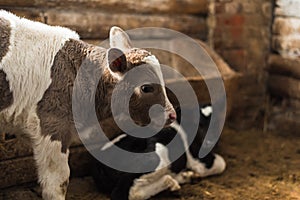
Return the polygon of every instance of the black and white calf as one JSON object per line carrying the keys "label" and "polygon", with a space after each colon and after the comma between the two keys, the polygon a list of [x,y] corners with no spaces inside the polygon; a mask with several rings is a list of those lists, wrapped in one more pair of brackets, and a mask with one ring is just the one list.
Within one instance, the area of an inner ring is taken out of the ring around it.
{"label": "black and white calf", "polygon": [[[87,81],[94,80],[92,76],[101,76],[100,80],[96,85],[95,95],[85,99],[95,99],[95,108],[98,120],[101,121],[111,117],[111,95],[115,85],[120,82],[128,71],[137,66],[143,65],[147,67],[145,74],[159,80],[160,84],[149,84],[147,80],[143,86],[143,77],[138,77],[142,83],[141,87],[136,87],[132,96],[132,101],[129,105],[132,118],[136,123],[141,125],[149,123],[148,109],[154,104],[160,104],[164,109],[166,123],[172,123],[176,116],[173,107],[167,98],[159,62],[154,55],[144,49],[133,48],[127,34],[118,27],[110,28],[110,48],[106,49],[88,44],[80,40],[78,34],[66,28],[50,26],[18,17],[1,9],[0,11],[0,132],[9,132],[18,135],[22,133],[28,136],[31,140],[38,172],[39,181],[42,187],[43,198],[47,200],[64,200],[70,173],[68,163],[69,147],[77,133],[75,128],[72,107],[72,97],[75,79],[79,69],[90,70],[91,77],[85,77]],[[90,88],[89,85],[83,85],[84,89]],[[118,99],[122,104],[122,98]],[[86,95],[95,94],[92,92]]]}
{"label": "black and white calf", "polygon": [[[176,121],[169,127],[162,130],[154,136],[149,138],[138,138],[124,134],[116,138],[101,150],[103,154],[113,154],[109,147],[113,144],[130,152],[143,153],[154,151],[157,152],[149,159],[140,161],[138,158],[135,163],[127,163],[129,165],[140,165],[141,168],[146,165],[153,168],[152,172],[146,173],[132,173],[122,172],[105,165],[95,159],[92,170],[94,179],[100,191],[110,193],[112,200],[145,200],[165,190],[169,189],[172,191],[180,189],[180,184],[188,183],[193,177],[205,177],[222,173],[225,169],[226,164],[222,157],[213,153],[209,153],[206,157],[199,159],[198,154],[201,147],[202,141],[205,135],[210,121],[210,117],[212,109],[210,105],[201,106],[200,113],[200,119],[199,128],[195,140],[189,148],[187,145],[188,135]],[[175,143],[175,148],[168,148],[165,146],[175,139],[176,133],[181,136]],[[186,152],[183,155],[171,163],[172,157],[175,151]],[[119,160],[119,162],[126,163],[126,158],[123,160]],[[196,111],[191,109],[191,113]],[[180,112],[176,114],[180,117]],[[99,152],[99,149],[94,150]]]}

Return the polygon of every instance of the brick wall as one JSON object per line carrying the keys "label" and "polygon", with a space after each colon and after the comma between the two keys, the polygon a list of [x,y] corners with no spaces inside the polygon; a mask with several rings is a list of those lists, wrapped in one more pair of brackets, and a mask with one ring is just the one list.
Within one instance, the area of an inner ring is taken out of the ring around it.
{"label": "brick wall", "polygon": [[237,96],[239,97],[234,105],[233,112],[229,121],[233,127],[240,128],[261,127],[265,124],[263,118],[265,109],[266,91],[265,83],[266,79],[266,75],[265,70],[267,66],[267,59],[270,51],[272,14],[273,7],[272,0],[215,0],[214,18],[215,22],[214,33],[212,39],[215,49],[233,69],[243,74],[243,77],[238,85],[239,89]]}

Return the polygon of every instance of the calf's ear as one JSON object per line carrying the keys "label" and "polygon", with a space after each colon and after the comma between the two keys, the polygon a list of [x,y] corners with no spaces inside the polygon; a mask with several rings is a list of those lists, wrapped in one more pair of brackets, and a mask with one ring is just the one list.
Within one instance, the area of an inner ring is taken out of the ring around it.
{"label": "calf's ear", "polygon": [[120,49],[125,52],[129,51],[132,47],[131,42],[127,33],[120,28],[115,26],[113,26],[110,30],[109,36],[110,46],[112,48],[116,48]]}
{"label": "calf's ear", "polygon": [[111,71],[115,73],[123,74],[126,70],[127,66],[127,62],[125,54],[119,49],[115,48],[110,48],[107,53],[107,57],[108,65]]}

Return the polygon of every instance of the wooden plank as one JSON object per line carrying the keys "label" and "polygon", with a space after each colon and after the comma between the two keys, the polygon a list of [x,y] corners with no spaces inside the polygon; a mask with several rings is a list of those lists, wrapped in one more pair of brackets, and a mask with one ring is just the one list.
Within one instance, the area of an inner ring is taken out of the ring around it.
{"label": "wooden plank", "polygon": [[0,176],[0,180],[1,180],[0,184],[0,188],[3,188],[17,185],[29,182],[35,181],[38,179],[37,178],[34,161],[33,157],[24,157],[26,158],[21,158],[10,160],[0,162],[0,172],[1,170]]}
{"label": "wooden plank", "polygon": [[7,140],[0,143],[0,162],[3,160],[13,159],[13,158],[29,156],[32,155],[32,149],[30,144],[29,141],[28,141],[24,139],[19,139],[15,138],[7,141]]}
{"label": "wooden plank", "polygon": [[[1,141],[0,142],[0,162],[4,160],[8,160],[13,159],[20,157],[32,156],[33,152],[31,145],[31,140],[30,142],[29,138],[20,137],[16,138],[15,137],[14,135],[11,136],[14,138],[10,139],[5,138]],[[77,147],[82,145],[80,139],[76,139],[71,147]]]}
{"label": "wooden plank", "polygon": [[300,59],[296,59],[284,58],[283,57],[278,55],[273,54],[269,56],[268,61],[269,66],[268,69],[269,72],[275,74],[287,76],[300,79]]}
{"label": "wooden plank", "polygon": [[0,0],[0,7],[28,7],[35,7],[37,3],[37,0]]}
{"label": "wooden plank", "polygon": [[[216,66],[222,76],[229,75],[234,75],[236,74],[222,58],[206,44],[200,40],[195,39],[195,42],[199,44],[200,47],[196,49],[191,49],[192,47],[187,45],[191,45],[190,44],[183,40],[174,39],[170,41],[171,45],[174,50],[180,49],[189,51],[190,55],[190,59],[189,62],[183,58],[179,57],[181,56],[174,55],[172,66],[178,70],[181,74],[187,77],[192,77],[200,75],[198,71],[190,63],[191,62],[197,63],[203,69],[205,69],[205,73],[206,73],[208,77],[219,75],[214,73],[214,71],[210,72],[206,71],[208,70],[215,67]],[[199,61],[199,57],[200,57],[201,63],[196,62]],[[202,50],[200,53],[199,50],[202,46]],[[198,60],[193,60],[193,58],[195,58]]]}
{"label": "wooden plank", "polygon": [[[291,135],[292,136],[300,136],[300,131],[299,133],[300,125],[300,120],[299,99],[292,99],[290,97],[287,101],[290,103],[286,104],[287,103],[273,105],[269,118],[269,122],[268,126],[269,130],[271,130],[277,132],[283,136]],[[291,101],[297,101],[298,105],[294,105]],[[286,100],[283,101],[286,102]]]}
{"label": "wooden plank", "polygon": [[286,114],[284,115],[274,117],[274,116],[271,117],[269,127],[271,127],[270,130],[280,133],[283,136],[291,135],[292,136],[300,136],[300,131],[299,133],[300,127],[300,118],[299,114],[296,118],[293,114],[294,113],[289,113],[290,115],[287,114],[285,110],[281,110]]}
{"label": "wooden plank", "polygon": [[274,12],[275,14],[275,16],[286,17],[300,18],[299,7],[294,7],[292,10],[288,11],[285,9],[276,7]]}
{"label": "wooden plank", "polygon": [[277,7],[275,9],[275,15],[279,16],[292,17],[296,17],[300,18],[299,8],[300,6],[300,1],[298,0],[276,0],[276,5]]}
{"label": "wooden plank", "polygon": [[47,9],[51,8],[60,9],[95,9],[100,12],[104,11],[108,11],[111,13],[122,12],[133,13],[147,13],[151,14],[155,13],[176,14],[199,14],[206,15],[208,11],[208,0],[179,0],[181,1],[168,0],[142,1],[130,0],[123,1],[115,0],[56,0],[0,0],[0,6],[4,8],[19,7],[31,7]]}
{"label": "wooden plank", "polygon": [[269,76],[268,85],[269,89],[271,93],[271,94],[283,97],[289,97],[293,98],[300,99],[300,80],[298,79],[288,77],[280,75],[271,75]]}
{"label": "wooden plank", "polygon": [[[185,96],[189,96],[191,91],[187,91],[184,86],[184,82],[188,81],[191,86],[193,89],[197,98],[198,102],[202,103],[206,103],[211,101],[209,93],[207,88],[206,83],[211,82],[212,82],[216,79],[206,79],[204,82],[204,79],[198,76],[199,77],[189,77],[184,80],[185,79],[181,79],[167,80],[166,82],[166,86],[171,88],[175,88],[182,92],[179,94],[183,97]],[[241,77],[237,75],[235,76],[223,76],[223,79],[226,92],[227,102],[227,116],[231,116],[230,115],[232,111],[232,105],[235,101],[237,90],[237,85],[238,81]],[[175,103],[176,101],[176,97],[172,93],[168,91],[168,95],[170,100],[172,104],[175,104],[175,106],[179,106]],[[181,102],[181,106],[189,106],[193,104],[189,101],[189,99],[185,98],[186,102]]]}
{"label": "wooden plank", "polygon": [[23,17],[34,21],[45,22],[44,17],[43,11],[38,9],[32,8],[7,8],[6,10],[11,12],[16,15],[20,17]]}
{"label": "wooden plank", "polygon": [[84,9],[90,8],[97,9],[97,11],[108,11],[111,13],[119,12],[140,13],[156,13],[191,14],[207,14],[208,10],[208,0],[182,0],[178,1],[170,0],[141,1],[131,0],[122,1],[118,0],[63,0],[34,0],[36,1],[35,5],[42,7],[60,9]]}
{"label": "wooden plank", "polygon": [[280,17],[276,17],[273,24],[273,32],[275,35],[286,36],[290,35],[299,34],[300,32],[300,19],[296,18],[291,18],[293,17],[288,18]]}
{"label": "wooden plank", "polygon": [[300,100],[298,99],[289,99],[288,101],[290,106],[296,109],[300,112]]}
{"label": "wooden plank", "polygon": [[300,56],[300,43],[299,36],[297,35],[290,35],[288,36],[273,36],[272,42],[272,46],[274,50],[281,54],[282,56],[287,57],[296,58]]}
{"label": "wooden plank", "polygon": [[[0,149],[1,147],[1,143],[5,141],[5,133],[0,133]],[[1,159],[1,155],[0,157]]]}
{"label": "wooden plank", "polygon": [[196,39],[196,40],[199,44],[199,45],[203,47],[204,49],[212,59],[215,63],[219,70],[222,75],[233,75],[237,74],[223,59],[220,55],[211,48],[204,42]]}
{"label": "wooden plank", "polygon": [[[36,168],[34,160],[32,156],[27,156],[29,157],[25,157],[8,160],[2,161],[0,163],[0,188],[4,188],[18,185],[26,183],[31,182],[37,181],[37,175]],[[89,169],[91,157],[84,147],[77,147],[75,148],[71,148],[69,162],[71,170],[71,176],[75,177],[89,175]]]}
{"label": "wooden plank", "polygon": [[[265,109],[264,105],[265,99],[265,88],[262,83],[258,81],[257,74],[244,74],[238,77],[236,82],[234,83],[236,88],[235,90],[232,90],[232,110],[228,119],[227,124],[231,127],[241,130],[243,130],[255,127],[263,127],[260,125],[261,119],[260,113]],[[226,90],[226,91],[228,95],[228,91]]]}
{"label": "wooden plank", "polygon": [[[43,9],[37,8],[7,8],[7,10],[21,17],[24,17],[31,20],[38,21],[52,25],[66,26],[78,32],[83,39],[100,39],[108,38],[109,29],[114,25],[119,26],[126,30],[142,27],[159,27],[168,28],[188,34],[197,38],[205,40],[207,36],[207,26],[205,18],[203,17],[182,14],[182,15],[175,14],[173,15],[158,14],[154,15],[148,14],[142,14],[116,13],[113,15],[109,12],[105,11],[99,12],[93,9],[91,10],[60,10],[52,9],[44,11]],[[151,36],[143,31],[136,30],[134,38],[148,38]],[[153,37],[160,38],[164,38],[169,37],[160,31],[156,31]]]}
{"label": "wooden plank", "polygon": [[76,31],[80,34],[82,38],[88,39],[99,38],[107,38],[110,27],[114,25],[119,26],[126,30],[131,29],[142,27],[162,27],[171,29],[185,33],[196,37],[201,39],[205,39],[207,34],[207,27],[205,18],[197,17],[199,16],[179,15],[144,15],[132,14],[116,13],[113,15],[108,12],[99,12],[92,10],[88,11],[86,10],[78,12],[74,11],[65,11],[49,10],[45,12],[45,18],[47,19],[47,23],[51,25],[58,25],[68,27]]}

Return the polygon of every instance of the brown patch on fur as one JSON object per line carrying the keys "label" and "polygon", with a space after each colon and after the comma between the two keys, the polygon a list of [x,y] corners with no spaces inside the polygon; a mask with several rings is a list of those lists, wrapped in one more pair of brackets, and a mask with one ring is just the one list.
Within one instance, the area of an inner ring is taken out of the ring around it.
{"label": "brown patch on fur", "polygon": [[105,59],[106,49],[90,45],[84,42],[70,39],[72,40],[66,42],[62,49],[56,55],[51,71],[52,82],[38,105],[37,112],[40,119],[41,131],[43,135],[51,135],[51,140],[57,140],[62,142],[62,152],[65,153],[73,141],[74,137],[76,137],[77,133],[74,123],[72,111],[72,98],[73,88],[78,69],[79,69],[85,59],[87,59],[92,62],[90,64],[97,66],[98,71],[91,74],[100,74],[99,70],[104,72],[99,81],[98,88],[96,92],[96,108],[99,120],[104,119],[110,116],[110,106],[108,106],[110,102],[110,93],[109,91],[113,89],[115,81],[111,76],[107,70],[103,71]]}
{"label": "brown patch on fur", "polygon": [[10,90],[9,86],[9,82],[6,79],[6,75],[1,69],[0,71],[0,103],[0,111],[1,111],[6,108],[10,106],[13,102],[13,94]]}
{"label": "brown patch on fur", "polygon": [[[125,69],[115,70],[118,74],[118,70],[120,74],[124,74],[129,71],[135,67],[146,63],[143,61],[142,61],[145,57],[153,55],[151,53],[143,49],[136,48],[132,48],[130,51],[125,54],[124,54],[126,58],[126,64],[128,65],[123,66],[124,68]],[[113,63],[113,60],[108,61],[111,63]],[[118,55],[115,57],[119,57],[121,55]],[[111,68],[112,71],[114,71],[113,69]]]}
{"label": "brown patch on fur", "polygon": [[69,184],[69,180],[67,180],[63,182],[60,186],[61,190],[62,190],[62,194],[64,194],[64,196],[67,192],[67,188]]}
{"label": "brown patch on fur", "polygon": [[87,54],[87,44],[80,41],[70,40],[65,43],[65,44],[55,57],[53,65],[51,69],[51,76],[52,82],[51,84],[45,93],[41,101],[38,103],[37,112],[40,119],[41,131],[42,135],[51,135],[51,140],[57,140],[62,142],[62,152],[66,153],[66,152],[72,141],[72,131],[75,131],[72,121],[72,95],[73,83],[76,77],[77,71],[81,65],[82,61]]}
{"label": "brown patch on fur", "polygon": [[11,30],[9,21],[3,18],[0,18],[0,63],[2,59],[5,56],[9,50],[9,46],[10,34]]}
{"label": "brown patch on fur", "polygon": [[113,118],[114,117],[110,117],[106,119],[100,121],[100,125],[103,131],[109,139],[115,138],[116,137],[122,133],[122,131],[118,126]]}
{"label": "brown patch on fur", "polygon": [[128,71],[136,66],[143,64],[144,64],[143,59],[148,56],[151,56],[151,53],[143,49],[136,48],[132,48],[130,52],[126,53],[126,57],[128,64]]}

